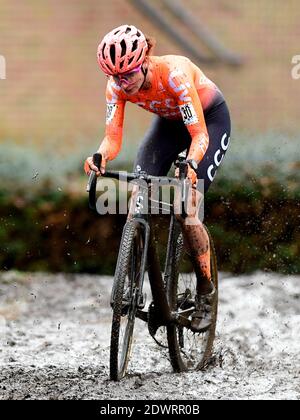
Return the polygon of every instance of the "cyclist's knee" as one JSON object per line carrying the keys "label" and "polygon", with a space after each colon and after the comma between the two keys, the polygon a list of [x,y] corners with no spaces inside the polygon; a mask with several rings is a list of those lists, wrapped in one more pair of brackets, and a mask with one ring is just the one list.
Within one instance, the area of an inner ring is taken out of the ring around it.
{"label": "cyclist's knee", "polygon": [[[189,225],[187,224],[193,225],[197,225],[201,224],[199,217],[199,213],[201,204],[204,197],[202,193],[195,188],[191,188],[189,191],[186,208],[182,209],[181,195],[179,192],[175,193],[174,205],[175,215],[177,220],[182,224]],[[186,214],[186,217],[182,217],[183,209]]]}

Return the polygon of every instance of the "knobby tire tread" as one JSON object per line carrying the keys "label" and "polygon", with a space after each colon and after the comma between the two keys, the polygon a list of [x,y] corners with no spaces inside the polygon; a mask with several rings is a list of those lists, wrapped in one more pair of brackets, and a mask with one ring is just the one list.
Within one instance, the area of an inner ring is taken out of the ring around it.
{"label": "knobby tire tread", "polygon": [[[119,254],[114,278],[113,291],[113,298],[114,302],[113,307],[113,315],[111,332],[110,355],[110,378],[116,381],[120,380],[122,376],[124,376],[125,372],[120,376],[118,363],[119,345],[119,338],[123,296],[126,277],[128,272],[128,268],[130,263],[131,251],[133,244],[135,232],[139,229],[139,224],[133,220],[126,223],[124,228],[120,245]],[[128,359],[130,355],[130,349],[129,349],[127,358]],[[126,371],[127,362],[124,367]]]}

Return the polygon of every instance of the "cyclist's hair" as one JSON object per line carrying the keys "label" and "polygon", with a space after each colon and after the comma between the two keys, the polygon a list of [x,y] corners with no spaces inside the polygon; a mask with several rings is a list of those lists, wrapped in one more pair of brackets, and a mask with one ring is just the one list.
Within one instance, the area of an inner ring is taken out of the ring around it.
{"label": "cyclist's hair", "polygon": [[146,53],[146,56],[149,56],[153,54],[153,51],[156,44],[156,39],[153,37],[149,36],[145,34],[146,41],[148,45],[148,49]]}

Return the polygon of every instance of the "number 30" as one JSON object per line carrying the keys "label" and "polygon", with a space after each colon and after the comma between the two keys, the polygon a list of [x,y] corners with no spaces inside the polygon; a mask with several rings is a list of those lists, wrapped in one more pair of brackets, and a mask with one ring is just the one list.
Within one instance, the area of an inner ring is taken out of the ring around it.
{"label": "number 30", "polygon": [[192,118],[192,114],[190,109],[188,105],[184,108],[184,113],[185,119],[190,119]]}

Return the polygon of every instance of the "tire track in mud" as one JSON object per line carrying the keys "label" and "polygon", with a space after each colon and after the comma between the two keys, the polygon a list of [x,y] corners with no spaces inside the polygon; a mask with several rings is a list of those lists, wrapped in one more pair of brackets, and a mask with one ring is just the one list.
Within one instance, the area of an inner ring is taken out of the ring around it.
{"label": "tire track in mud", "polygon": [[134,350],[129,367],[129,375],[120,383],[113,383],[108,380],[109,370],[109,349],[111,312],[109,300],[112,277],[84,275],[53,275],[37,273],[2,272],[0,278],[0,399],[189,399],[300,399],[300,277],[259,273],[236,277],[221,275],[219,315],[213,365],[204,372],[172,373],[167,351],[157,346],[149,336],[145,325],[137,319]]}

